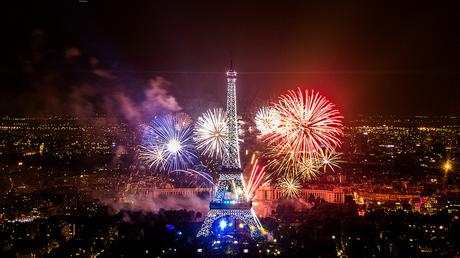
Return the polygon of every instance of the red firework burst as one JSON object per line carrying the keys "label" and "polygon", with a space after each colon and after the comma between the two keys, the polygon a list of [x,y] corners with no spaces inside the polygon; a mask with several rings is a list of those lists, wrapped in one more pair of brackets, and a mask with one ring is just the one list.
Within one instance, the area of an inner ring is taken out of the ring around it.
{"label": "red firework burst", "polygon": [[287,95],[282,95],[274,107],[279,114],[280,120],[279,126],[276,131],[267,138],[267,141],[272,144],[279,153],[291,153],[297,156],[316,155],[323,149],[333,150],[341,144],[340,137],[343,135],[341,118],[343,118],[333,104],[323,96],[316,92],[307,90],[303,91],[299,89],[296,91],[290,90]]}

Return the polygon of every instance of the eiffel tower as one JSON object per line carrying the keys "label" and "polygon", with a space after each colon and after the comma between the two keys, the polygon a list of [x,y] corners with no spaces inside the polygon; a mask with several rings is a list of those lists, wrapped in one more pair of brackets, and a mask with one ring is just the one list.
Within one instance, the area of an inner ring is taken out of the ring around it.
{"label": "eiffel tower", "polygon": [[[237,73],[233,68],[232,62],[229,70],[227,72],[227,106],[226,110],[227,114],[227,149],[224,155],[215,193],[210,203],[210,210],[202,226],[197,235],[197,237],[207,236],[215,229],[228,232],[236,232],[236,229],[244,230],[248,228],[252,237],[262,237],[265,232],[252,207],[252,202],[248,197],[244,181],[241,167],[239,150],[238,129],[236,97],[236,83]],[[239,220],[238,229],[236,224]]]}

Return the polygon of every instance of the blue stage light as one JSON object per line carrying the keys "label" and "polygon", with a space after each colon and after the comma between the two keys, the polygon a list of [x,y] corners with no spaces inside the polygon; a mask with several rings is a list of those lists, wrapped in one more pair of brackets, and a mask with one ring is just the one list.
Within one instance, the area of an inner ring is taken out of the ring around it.
{"label": "blue stage light", "polygon": [[220,229],[223,230],[227,227],[227,222],[225,220],[221,220],[219,224]]}
{"label": "blue stage light", "polygon": [[175,229],[174,225],[168,224],[166,226],[166,231],[170,231]]}

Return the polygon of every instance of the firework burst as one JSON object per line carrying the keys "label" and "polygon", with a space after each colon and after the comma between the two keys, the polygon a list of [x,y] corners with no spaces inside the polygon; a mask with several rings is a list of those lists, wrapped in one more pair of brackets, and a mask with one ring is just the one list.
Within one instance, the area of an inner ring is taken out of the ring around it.
{"label": "firework burst", "polygon": [[154,167],[162,171],[169,172],[180,169],[186,169],[193,165],[196,160],[196,156],[194,150],[194,143],[192,137],[193,131],[191,125],[184,125],[179,117],[168,115],[170,116],[158,117],[151,122],[151,124],[145,127],[143,143],[139,148],[139,158],[145,162],[150,168]]}
{"label": "firework burst", "polygon": [[186,127],[190,126],[193,122],[192,118],[187,113],[181,112],[176,115],[177,119],[177,122],[176,127],[180,129],[184,127]]}
{"label": "firework burst", "polygon": [[197,143],[197,149],[205,155],[215,158],[221,159],[225,151],[227,143],[227,135],[226,114],[223,110],[219,108],[220,109],[212,109],[205,112],[202,116],[197,119],[195,130],[195,139]]}
{"label": "firework burst", "polygon": [[342,117],[332,104],[324,97],[315,92],[303,91],[299,89],[296,91],[289,91],[288,94],[281,96],[277,104],[276,102],[273,108],[279,119],[279,123],[274,131],[266,136],[264,140],[268,145],[268,150],[264,156],[269,160],[267,165],[280,177],[296,178],[296,180],[310,180],[314,178],[321,172],[322,167],[324,172],[327,168],[333,169],[337,167],[338,157],[335,153],[335,149],[341,145],[340,137],[343,135],[341,121]]}
{"label": "firework burst", "polygon": [[340,168],[339,164],[341,161],[340,159],[341,153],[335,152],[336,151],[331,151],[326,149],[326,150],[320,152],[320,159],[322,167],[324,172],[328,169],[335,171],[335,168]]}
{"label": "firework burst", "polygon": [[271,159],[268,163],[268,166],[272,171],[276,171],[277,176],[284,176],[300,178],[303,180],[310,180],[316,177],[320,173],[321,165],[321,161],[318,156],[314,155],[297,155],[294,153],[286,153],[272,152]]}
{"label": "firework burst", "polygon": [[284,153],[280,152],[274,147],[269,147],[265,155],[269,160],[267,165],[270,169],[272,171],[278,176],[295,176],[297,173],[297,156],[293,153]]}
{"label": "firework burst", "polygon": [[283,194],[288,198],[296,198],[300,196],[300,190],[302,186],[299,180],[293,177],[284,177],[280,178],[277,185],[278,187],[279,188],[283,190]]}
{"label": "firework burst", "polygon": [[280,101],[275,105],[275,109],[278,113],[280,117],[280,124],[276,132],[268,137],[269,142],[277,145],[280,151],[297,153],[303,155],[318,152],[323,148],[332,150],[341,144],[339,137],[343,135],[341,128],[341,119],[343,118],[335,108],[333,104],[324,97],[313,91],[309,92],[305,90],[305,93],[298,89],[298,91],[289,91],[289,93],[280,97]]}
{"label": "firework burst", "polygon": [[152,143],[147,143],[144,145],[140,145],[139,147],[139,151],[138,155],[140,159],[146,163],[150,168],[155,167],[162,167],[165,161],[165,153],[163,149],[163,146],[159,146]]}
{"label": "firework burst", "polygon": [[280,117],[278,113],[274,108],[270,107],[263,107],[258,110],[258,111],[255,118],[255,123],[257,128],[260,132],[262,136],[268,135],[275,132],[279,126],[280,124]]}
{"label": "firework burst", "polygon": [[320,160],[314,155],[302,158],[303,159],[298,162],[297,168],[299,176],[304,180],[310,180],[316,177],[317,177],[320,172],[321,165]]}

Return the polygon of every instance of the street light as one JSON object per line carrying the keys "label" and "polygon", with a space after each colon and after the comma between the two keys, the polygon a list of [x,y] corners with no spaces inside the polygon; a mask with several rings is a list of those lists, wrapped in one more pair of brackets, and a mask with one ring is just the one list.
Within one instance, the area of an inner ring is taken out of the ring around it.
{"label": "street light", "polygon": [[452,165],[450,160],[448,160],[444,163],[443,168],[446,173],[450,170],[452,169]]}
{"label": "street light", "polygon": [[447,191],[448,187],[446,187],[447,183],[447,179],[448,175],[447,175],[450,169],[451,171],[452,167],[452,164],[450,160],[446,160],[446,161],[443,166],[444,172],[443,181],[444,191],[447,195]]}

